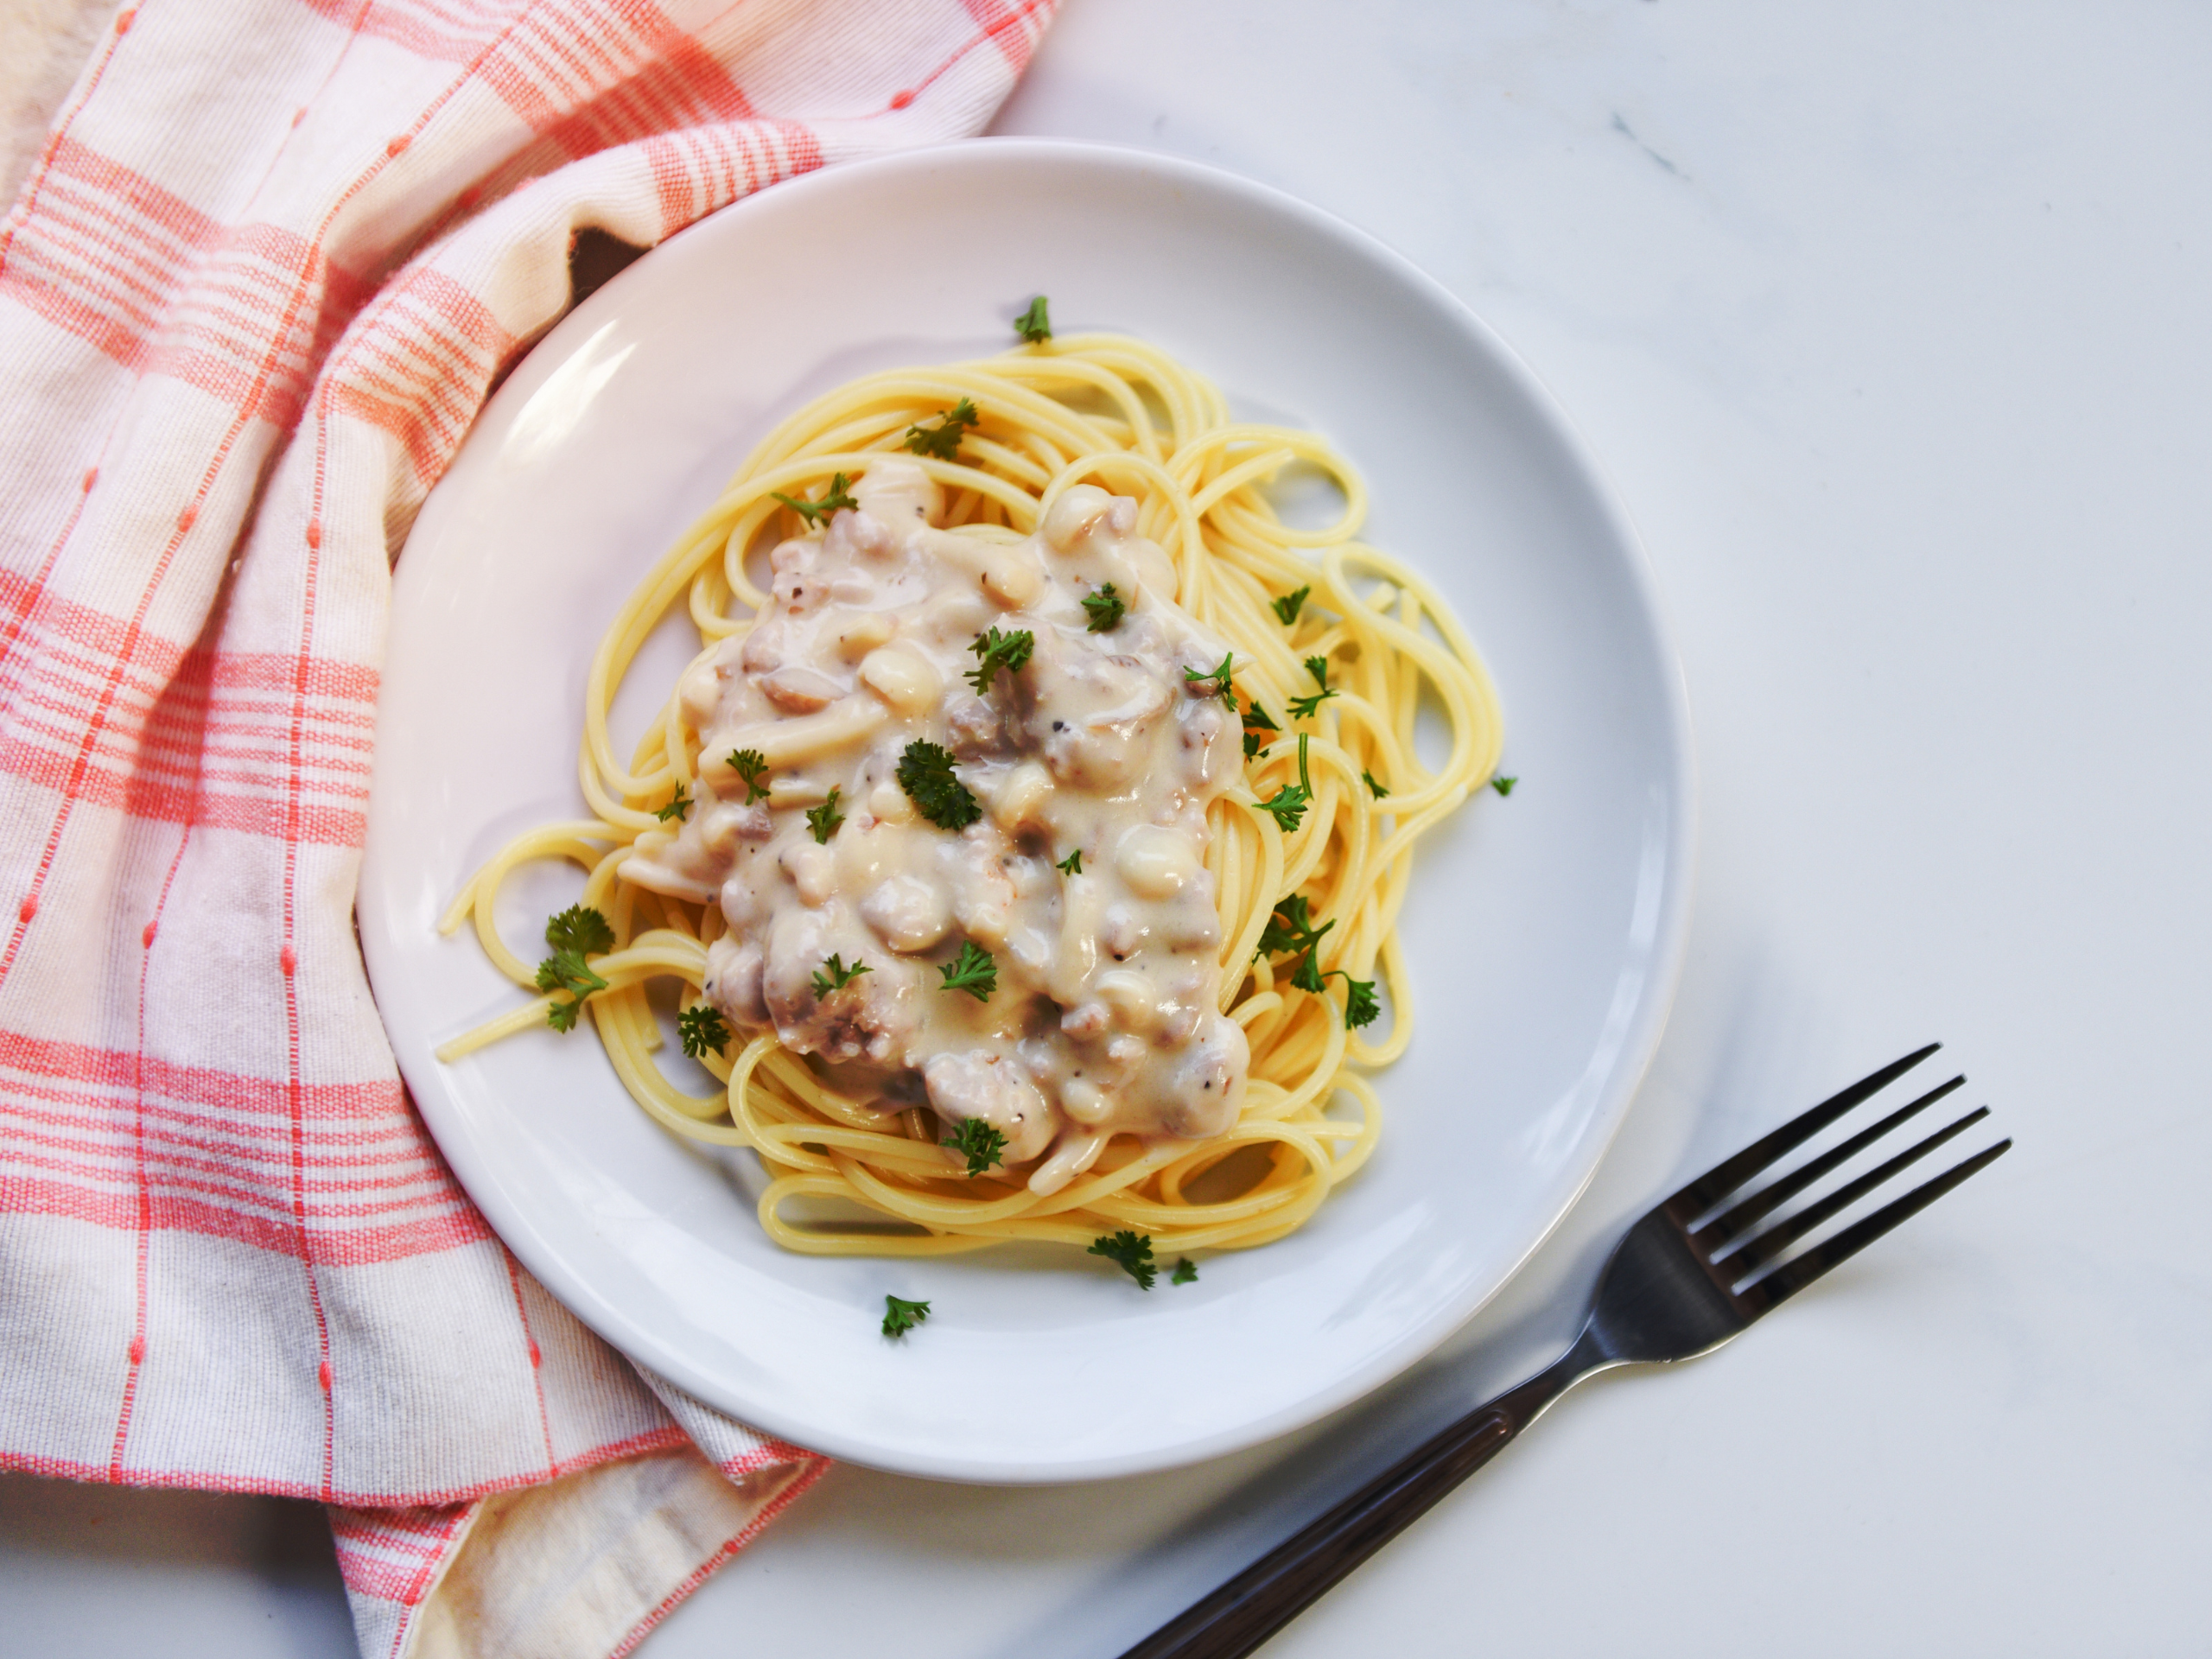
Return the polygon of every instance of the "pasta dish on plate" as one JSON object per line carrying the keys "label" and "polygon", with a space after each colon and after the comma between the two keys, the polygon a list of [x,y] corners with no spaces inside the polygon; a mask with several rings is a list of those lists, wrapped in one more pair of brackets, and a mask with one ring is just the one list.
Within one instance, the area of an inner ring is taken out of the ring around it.
{"label": "pasta dish on plate", "polygon": [[[593,818],[542,826],[512,841],[467,883],[448,913],[533,1000],[442,1046],[442,1061],[531,1027],[590,1025],[638,1105],[674,1134],[756,1153],[768,1173],[760,1222],[786,1248],[813,1253],[935,1255],[1021,1238],[1166,1252],[1259,1245],[1294,1230],[1370,1155],[1382,1125],[1370,1073],[1402,1053],[1412,1033],[1409,988],[1394,933],[1420,836],[1493,778],[1502,730],[1489,677],[1459,623],[1413,570],[1355,539],[1366,510],[1357,474],[1313,434],[1234,421],[1212,385],[1144,342],[1109,335],[1051,338],[1040,300],[1020,326],[1029,344],[984,361],[868,375],[783,421],[631,595],[596,651],[589,676],[579,776]],[[680,608],[701,647],[632,751],[615,747],[608,708],[647,636]],[[550,920],[543,962],[516,955],[493,925],[500,885],[520,864],[569,859],[586,872],[582,902]],[[1289,468],[1325,475],[1343,494],[1338,521],[1314,530],[1286,524],[1268,492]],[[678,1040],[721,1086],[696,1095],[661,1068],[668,985]]]}

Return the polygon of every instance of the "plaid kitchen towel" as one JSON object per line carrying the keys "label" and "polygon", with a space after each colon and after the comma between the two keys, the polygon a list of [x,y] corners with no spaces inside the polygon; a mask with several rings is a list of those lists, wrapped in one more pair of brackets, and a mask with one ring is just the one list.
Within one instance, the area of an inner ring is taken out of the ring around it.
{"label": "plaid kitchen towel", "polygon": [[1025,67],[1057,0],[133,0],[105,25],[0,232],[0,1466],[87,1480],[296,1494],[327,1503],[365,1655],[600,1656],[621,1652],[814,1478],[821,1460],[724,1418],[609,1352],[520,1269],[454,1181],[404,1096],[376,1015],[351,927],[392,556],[494,379],[569,304],[569,250],[584,229],[645,246],[749,192],[816,167],[979,130]]}

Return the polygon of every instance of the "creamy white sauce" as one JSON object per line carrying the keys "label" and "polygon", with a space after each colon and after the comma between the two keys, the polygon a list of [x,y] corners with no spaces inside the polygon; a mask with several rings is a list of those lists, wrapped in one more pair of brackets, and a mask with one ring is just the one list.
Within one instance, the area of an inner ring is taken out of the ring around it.
{"label": "creamy white sauce", "polygon": [[[1011,543],[940,530],[941,492],[917,464],[886,456],[852,488],[861,509],[838,511],[823,533],[784,542],[772,553],[772,595],[750,631],[701,655],[678,684],[678,712],[700,741],[695,803],[679,830],[641,835],[620,874],[658,893],[721,906],[728,931],[709,946],[705,995],[744,1032],[771,1028],[841,1093],[891,1111],[926,1104],[949,1131],[977,1118],[1006,1135],[1005,1165],[1027,1166],[1030,1190],[1049,1194],[1090,1166],[1114,1133],[1202,1140],[1235,1122],[1249,1059],[1242,1029],[1222,1016],[1214,883],[1204,867],[1206,807],[1239,776],[1241,734],[1211,690],[1185,677],[1215,670],[1228,652],[1175,604],[1173,567],[1159,547],[1135,533],[1135,502],[1086,485],[1065,491],[1033,537]],[[982,816],[956,833],[928,821],[895,779],[902,753],[917,740],[946,747]],[[974,641],[991,627],[1033,636],[1028,662],[976,694]],[[987,1001],[944,986],[941,970],[970,940],[995,958],[997,985]],[[1113,630],[1093,632],[1081,600],[1109,583],[1128,608]],[[767,759],[766,799],[753,803],[729,757],[750,749]],[[842,824],[821,845],[804,816],[836,788]],[[869,970],[823,995],[814,982],[831,956]]]}

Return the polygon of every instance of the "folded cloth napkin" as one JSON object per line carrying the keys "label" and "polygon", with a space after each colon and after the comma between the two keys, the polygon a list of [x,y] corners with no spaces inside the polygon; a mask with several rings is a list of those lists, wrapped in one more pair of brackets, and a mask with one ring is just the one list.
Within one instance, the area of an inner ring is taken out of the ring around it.
{"label": "folded cloth napkin", "polygon": [[81,1479],[293,1494],[327,1503],[365,1655],[600,1656],[621,1652],[815,1478],[821,1459],[750,1430],[621,1362],[520,1269],[453,1180],[404,1093],[370,998],[351,925],[392,556],[493,380],[569,303],[569,251],[583,229],[645,247],[738,197],[812,168],[980,130],[1026,64],[1056,0],[135,0],[107,22],[0,233],[0,1465]]}

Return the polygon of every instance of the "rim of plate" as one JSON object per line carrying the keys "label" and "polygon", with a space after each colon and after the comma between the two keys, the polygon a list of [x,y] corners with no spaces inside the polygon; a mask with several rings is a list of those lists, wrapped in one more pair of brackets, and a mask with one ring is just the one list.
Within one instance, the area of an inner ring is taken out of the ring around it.
{"label": "rim of plate", "polygon": [[[1649,957],[1650,973],[1594,1102],[1575,1156],[1541,1207],[1541,1223],[1486,1284],[1435,1307],[1372,1357],[1294,1404],[1211,1433],[1121,1457],[1077,1459],[1048,1468],[887,1443],[738,1392],[580,1280],[501,1178],[495,1157],[448,1095],[427,1046],[388,1032],[412,1096],[456,1177],[504,1242],[550,1293],[615,1349],[699,1399],[765,1432],[849,1461],[924,1478],[1009,1484],[1065,1484],[1158,1471],[1227,1454],[1299,1428],[1370,1393],[1424,1357],[1488,1303],[1550,1236],[1590,1183],[1650,1064],[1680,982],[1687,946],[1696,860],[1696,766],[1687,688],[1655,576],[1639,537],[1596,454],[1548,385],[1496,330],[1442,283],[1375,235],[1284,191],[1201,162],[1124,147],[1063,139],[998,137],[965,140],[833,165],[742,198],[671,236],[564,315],[524,356],[562,355],[601,327],[650,263],[714,227],[794,205],[803,197],[879,188],[909,175],[1024,163],[1137,175],[1238,200],[1351,252],[1425,296],[1440,320],[1448,320],[1509,383],[1529,415],[1566,455],[1599,518],[1657,664],[1664,706],[1659,712],[1671,780],[1660,897]],[[387,751],[380,716],[357,914],[372,986],[396,966],[379,925],[383,891],[399,878],[406,856],[378,835],[378,789]],[[524,378],[521,361],[486,403],[447,474]],[[435,486],[415,525],[434,518],[439,491]]]}

